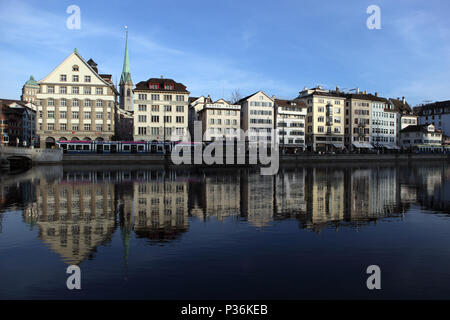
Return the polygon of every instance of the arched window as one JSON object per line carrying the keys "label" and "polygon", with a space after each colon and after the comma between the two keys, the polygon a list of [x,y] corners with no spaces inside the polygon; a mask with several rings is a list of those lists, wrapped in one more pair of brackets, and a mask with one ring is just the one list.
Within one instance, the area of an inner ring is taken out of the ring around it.
{"label": "arched window", "polygon": [[127,89],[127,95],[129,98],[130,94],[130,89]]}
{"label": "arched window", "polygon": [[97,100],[96,103],[97,108],[98,107],[102,107],[103,105],[103,104],[102,100]]}
{"label": "arched window", "polygon": [[72,67],[72,71],[76,72],[80,70],[79,69],[78,65],[73,65]]}
{"label": "arched window", "polygon": [[73,99],[72,104],[72,106],[79,106],[79,100],[77,99]]}

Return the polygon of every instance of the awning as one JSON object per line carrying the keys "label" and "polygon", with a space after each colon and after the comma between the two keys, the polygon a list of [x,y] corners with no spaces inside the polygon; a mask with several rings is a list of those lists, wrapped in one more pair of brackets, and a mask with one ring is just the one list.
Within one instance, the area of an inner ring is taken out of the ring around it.
{"label": "awning", "polygon": [[387,143],[377,143],[379,144],[374,144],[375,147],[380,148],[385,148],[391,150],[398,150],[401,148],[397,146],[398,145]]}
{"label": "awning", "polygon": [[344,148],[344,145],[342,144],[337,144],[333,143],[332,145],[336,148],[340,148],[340,149]]}
{"label": "awning", "polygon": [[371,149],[374,147],[369,143],[354,142],[352,143],[354,147],[359,148],[364,148]]}

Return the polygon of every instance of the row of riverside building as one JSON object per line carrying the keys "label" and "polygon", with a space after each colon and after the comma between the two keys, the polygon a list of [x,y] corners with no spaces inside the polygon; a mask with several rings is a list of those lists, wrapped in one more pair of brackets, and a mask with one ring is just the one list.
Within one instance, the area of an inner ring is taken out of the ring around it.
{"label": "row of riverside building", "polygon": [[446,135],[450,135],[450,100],[416,107],[413,111],[404,98],[386,98],[357,89],[342,91],[337,87],[332,90],[320,87],[305,88],[293,99],[279,99],[262,91],[257,92],[232,102],[222,99],[214,100],[209,96],[192,97],[184,84],[160,76],[139,82],[134,86],[130,70],[127,31],[123,68],[118,89],[114,84],[111,75],[99,73],[97,64],[90,58],[87,62],[76,49],[48,75],[37,82],[32,76],[23,86],[20,100],[1,99],[0,128],[2,144],[51,148],[59,141],[64,140],[181,141],[187,133],[194,134],[194,121],[200,121],[204,142],[236,136],[241,129],[246,132],[248,141],[270,140],[275,136],[283,149],[292,150],[326,151],[384,149],[390,150],[409,149],[418,145],[441,145],[447,141]]}

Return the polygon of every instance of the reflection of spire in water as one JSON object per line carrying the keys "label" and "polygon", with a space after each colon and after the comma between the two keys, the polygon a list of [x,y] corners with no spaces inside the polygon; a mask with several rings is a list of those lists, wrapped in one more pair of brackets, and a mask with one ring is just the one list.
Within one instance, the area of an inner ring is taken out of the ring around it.
{"label": "reflection of spire in water", "polygon": [[130,245],[131,229],[131,225],[130,227],[126,226],[121,226],[121,234],[122,240],[124,247],[124,253],[125,273],[125,279],[128,279],[128,265],[129,251]]}
{"label": "reflection of spire in water", "polygon": [[[126,213],[124,207],[124,203],[119,206],[120,227],[121,231],[121,236],[124,249],[124,257],[123,255],[125,270],[125,278],[127,281],[128,277],[129,256],[130,244],[131,232],[132,228],[132,224],[131,217]],[[121,207],[122,210],[120,210]]]}

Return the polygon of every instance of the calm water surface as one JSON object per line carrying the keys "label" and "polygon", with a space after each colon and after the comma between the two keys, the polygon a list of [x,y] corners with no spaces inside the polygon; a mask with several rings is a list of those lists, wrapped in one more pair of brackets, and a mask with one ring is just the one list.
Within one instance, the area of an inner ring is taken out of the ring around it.
{"label": "calm water surface", "polygon": [[[0,176],[0,299],[71,299],[75,298],[186,299],[237,299],[398,298],[450,298],[450,165],[438,162],[398,166],[378,165],[315,166],[284,168],[275,176],[260,176],[258,171],[246,169],[206,169],[187,171],[165,170],[161,167],[93,166],[55,166],[37,167],[24,172],[10,173],[3,172]],[[380,265],[382,273],[382,290],[374,292],[366,289],[366,267],[373,264]],[[82,290],[68,290],[66,286],[66,267],[72,264],[80,265],[82,272]]]}

